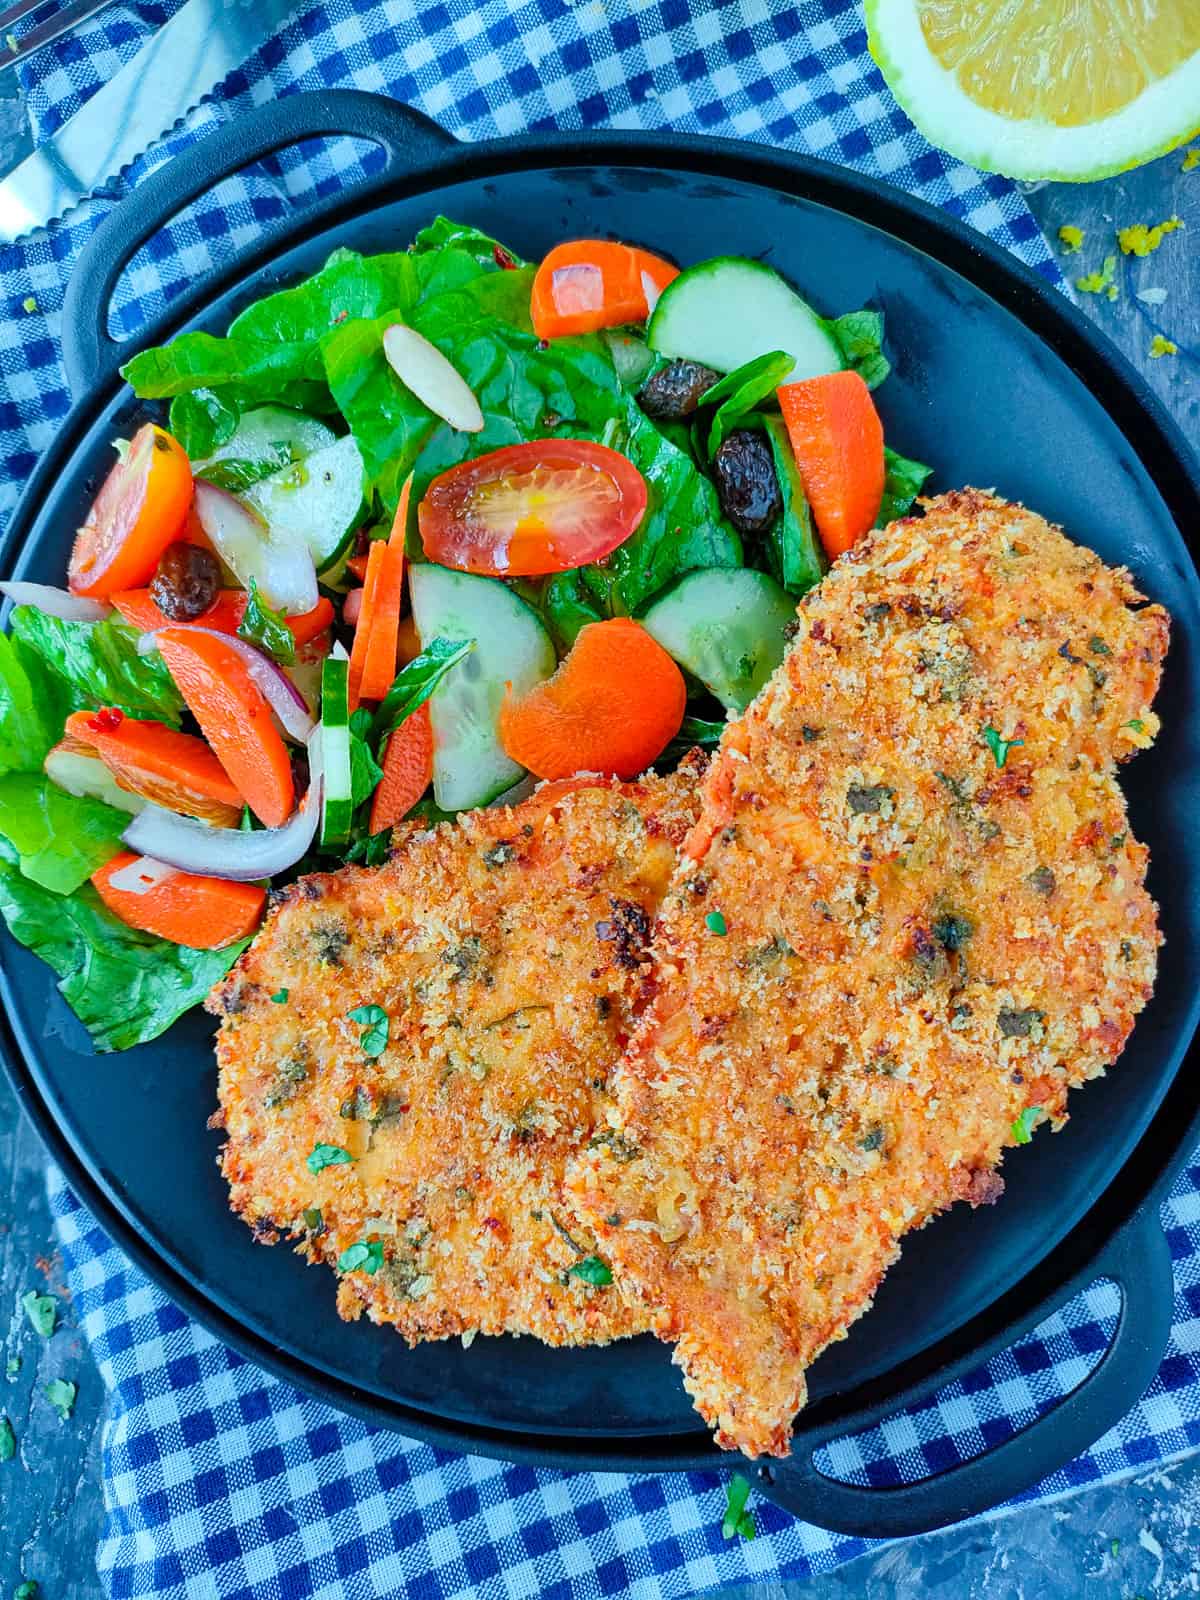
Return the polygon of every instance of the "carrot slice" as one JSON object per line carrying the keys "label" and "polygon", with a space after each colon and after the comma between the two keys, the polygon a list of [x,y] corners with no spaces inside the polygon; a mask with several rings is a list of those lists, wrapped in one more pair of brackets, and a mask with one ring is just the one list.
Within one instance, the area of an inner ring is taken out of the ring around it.
{"label": "carrot slice", "polygon": [[[111,602],[128,624],[146,632],[170,626],[172,621],[155,603],[148,588],[127,590],[110,596]],[[237,589],[219,590],[212,606],[192,620],[192,624],[235,635],[245,612],[247,597],[244,591]],[[309,612],[291,616],[285,619],[298,647],[308,643],[331,625],[334,615],[332,603],[322,596]]]}
{"label": "carrot slice", "polygon": [[255,815],[267,826],[281,826],[293,810],[294,788],[289,752],[271,717],[269,706],[236,651],[221,639],[196,630],[168,627],[158,633],[158,647],[179,689],[217,757]]}
{"label": "carrot slice", "polygon": [[388,738],[382,761],[383,776],[374,793],[370,817],[370,832],[376,833],[399,822],[422,796],[433,778],[433,738],[428,706],[425,702],[407,717]]}
{"label": "carrot slice", "polygon": [[402,489],[380,570],[369,619],[360,613],[360,625],[367,626],[368,634],[359,693],[361,698],[379,701],[386,695],[396,675],[397,643],[403,587],[405,544],[412,479],[411,473]]}
{"label": "carrot slice", "polygon": [[91,747],[115,776],[120,787],[170,809],[225,827],[237,826],[243,807],[243,797],[204,741],[158,722],[127,717],[117,708],[105,707],[96,712],[80,711],[67,716],[65,730],[67,736]]}
{"label": "carrot slice", "polygon": [[566,778],[578,772],[602,772],[630,779],[645,769],[679,730],[686,705],[686,684],[678,666],[637,621],[618,618],[583,626],[575,644],[554,675],[518,700],[507,697],[500,713],[500,740],[509,756],[541,778]]}
{"label": "carrot slice", "polygon": [[125,455],[110,471],[76,536],[69,564],[68,586],[73,593],[102,598],[116,591],[149,581],[166,546],[181,537],[193,496],[192,468],[182,448],[170,434],[151,423],[138,429]]}
{"label": "carrot slice", "polygon": [[885,474],[882,425],[864,380],[856,373],[848,370],[782,386],[777,390],[780,406],[806,494],[825,550],[832,561],[856,543],[875,523],[881,506]]}
{"label": "carrot slice", "polygon": [[121,852],[93,875],[92,881],[105,905],[125,924],[195,949],[218,949],[252,934],[260,921],[266,896],[264,889],[256,885],[179,872],[142,891],[115,888],[110,882],[113,874],[141,859],[131,852]]}
{"label": "carrot slice", "polygon": [[603,240],[579,240],[562,244],[549,251],[536,272],[531,295],[531,317],[535,333],[542,340],[645,320],[647,301],[635,250],[626,245]]}

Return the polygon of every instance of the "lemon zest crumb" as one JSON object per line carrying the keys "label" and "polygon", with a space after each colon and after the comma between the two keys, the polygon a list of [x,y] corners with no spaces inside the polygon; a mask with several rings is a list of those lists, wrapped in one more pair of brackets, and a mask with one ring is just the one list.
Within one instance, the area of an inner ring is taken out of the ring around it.
{"label": "lemon zest crumb", "polygon": [[1066,224],[1059,228],[1058,235],[1064,249],[1064,253],[1071,254],[1078,252],[1084,242],[1085,232],[1076,225]]}
{"label": "lemon zest crumb", "polygon": [[1200,147],[1188,149],[1185,155],[1182,163],[1181,170],[1186,173],[1194,170],[1200,167]]}
{"label": "lemon zest crumb", "polygon": [[1177,215],[1151,227],[1140,223],[1118,230],[1117,237],[1121,251],[1127,255],[1131,254],[1143,259],[1158,248],[1166,235],[1185,227],[1182,221]]}
{"label": "lemon zest crumb", "polygon": [[1166,355],[1178,355],[1178,347],[1175,342],[1161,334],[1155,334],[1149,348],[1149,357],[1156,360]]}
{"label": "lemon zest crumb", "polygon": [[1119,292],[1114,277],[1117,259],[1115,255],[1109,255],[1104,260],[1101,270],[1078,277],[1075,281],[1075,287],[1083,293],[1102,294],[1111,301],[1116,299]]}

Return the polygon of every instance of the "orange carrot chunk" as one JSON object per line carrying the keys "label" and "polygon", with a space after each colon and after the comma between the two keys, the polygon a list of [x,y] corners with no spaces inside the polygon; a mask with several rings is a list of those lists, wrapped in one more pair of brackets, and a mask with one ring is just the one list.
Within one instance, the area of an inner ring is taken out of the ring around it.
{"label": "orange carrot chunk", "polygon": [[[154,601],[148,587],[123,591],[112,595],[111,602],[126,622],[146,633],[172,624]],[[239,589],[221,589],[210,607],[192,620],[192,624],[235,635],[242,620],[247,602],[247,594]],[[306,613],[289,616],[285,620],[298,646],[308,643],[331,625],[334,615],[333,606],[329,599],[321,596],[316,606]]]}
{"label": "orange carrot chunk", "polygon": [[[374,592],[372,611],[365,624],[369,630],[358,693],[363,699],[379,701],[386,695],[396,675],[397,643],[403,588],[405,545],[412,478],[410,474],[403,487]],[[360,611],[360,625],[365,621]]]}
{"label": "orange carrot chunk", "polygon": [[541,778],[566,778],[578,772],[601,772],[632,779],[657,757],[680,728],[686,704],[686,687],[680,668],[640,624],[630,619],[619,618],[583,626],[572,649],[553,676],[518,699],[508,696],[500,712],[500,736],[506,754]]}
{"label": "orange carrot chunk", "polygon": [[374,793],[370,817],[370,832],[376,833],[399,822],[417,802],[431,783],[433,774],[433,738],[427,702],[421,705],[396,728],[388,739],[382,761],[383,776]]}
{"label": "orange carrot chunk", "polygon": [[269,706],[236,651],[221,638],[184,627],[168,627],[158,633],[158,646],[174,680],[216,756],[255,815],[268,827],[282,826],[292,812],[294,800],[293,776],[287,747],[272,720]]}
{"label": "orange carrot chunk", "polygon": [[95,712],[78,711],[66,718],[66,735],[92,748],[113,774],[120,787],[174,811],[202,819],[219,826],[234,827],[239,822],[244,802],[241,794],[204,741],[158,722],[127,717],[118,708],[104,707]]}
{"label": "orange carrot chunk", "polygon": [[600,240],[580,240],[561,244],[550,251],[537,270],[531,294],[531,321],[539,339],[550,339],[644,320],[647,314],[647,300],[636,252],[628,245]]}
{"label": "orange carrot chunk", "polygon": [[113,874],[141,859],[130,852],[121,852],[93,875],[92,882],[108,909],[129,926],[195,949],[219,949],[253,933],[261,920],[266,890],[256,885],[179,872],[141,891],[115,888],[110,882]]}
{"label": "orange carrot chunk", "polygon": [[865,382],[857,373],[848,370],[782,386],[777,393],[806,495],[824,548],[831,561],[846,551],[874,526],[881,506],[885,474],[882,425]]}

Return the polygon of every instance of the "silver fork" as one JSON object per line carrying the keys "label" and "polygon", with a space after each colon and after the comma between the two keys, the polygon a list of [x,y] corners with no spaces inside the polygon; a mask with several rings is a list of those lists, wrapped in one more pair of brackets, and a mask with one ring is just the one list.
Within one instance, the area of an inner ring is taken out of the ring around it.
{"label": "silver fork", "polygon": [[68,33],[108,5],[111,0],[68,0],[49,16],[18,39],[12,30],[21,22],[45,6],[48,0],[19,0],[0,11],[0,72],[12,66],[43,46]]}

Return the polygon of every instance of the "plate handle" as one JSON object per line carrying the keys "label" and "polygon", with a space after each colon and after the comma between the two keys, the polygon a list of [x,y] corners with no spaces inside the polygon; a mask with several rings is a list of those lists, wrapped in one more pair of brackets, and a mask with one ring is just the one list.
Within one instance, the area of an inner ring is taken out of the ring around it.
{"label": "plate handle", "polygon": [[[184,207],[253,161],[309,138],[349,134],[381,146],[385,158],[383,172],[366,186],[368,191],[435,165],[458,141],[421,112],[383,97],[349,89],[293,94],[259,106],[203,137],[142,181],[111,211],[82,250],[64,297],[62,347],[70,390],[76,402],[95,387],[108,383],[135,348],[112,339],[108,332],[108,310],[119,278],[136,251]],[[176,324],[203,302],[213,273],[204,275],[170,307],[170,320]],[[349,193],[359,203],[365,186],[357,185],[306,205],[304,218],[316,220],[346,205]],[[276,236],[295,226],[289,217],[256,241],[255,258],[268,257]]]}
{"label": "plate handle", "polygon": [[872,1487],[831,1479],[818,1470],[812,1457],[816,1447],[839,1435],[834,1429],[783,1461],[760,1464],[755,1475],[761,1493],[799,1518],[846,1535],[876,1538],[906,1537],[973,1517],[1019,1494],[1082,1453],[1129,1411],[1152,1381],[1160,1366],[1172,1326],[1174,1286],[1170,1253],[1155,1205],[1134,1215],[1094,1264],[1093,1276],[1113,1279],[1121,1292],[1121,1307],[1112,1341],[1097,1366],[1070,1394],[1007,1440],[977,1456],[924,1479],[900,1486]]}

